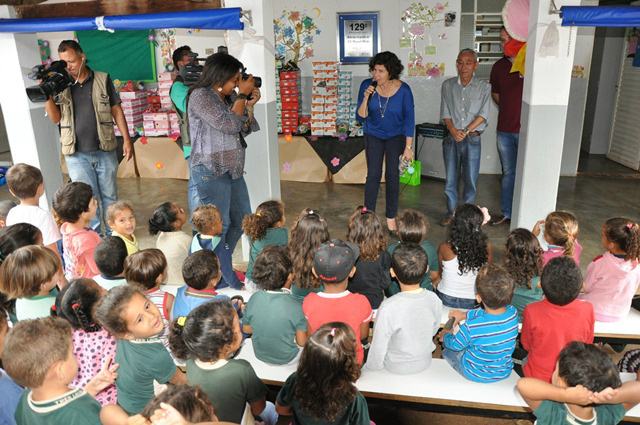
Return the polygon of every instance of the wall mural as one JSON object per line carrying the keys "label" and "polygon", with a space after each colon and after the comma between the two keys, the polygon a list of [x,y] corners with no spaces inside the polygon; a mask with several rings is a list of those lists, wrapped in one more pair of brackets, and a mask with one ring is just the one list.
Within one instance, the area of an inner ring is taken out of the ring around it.
{"label": "wall mural", "polygon": [[322,33],[313,19],[319,19],[321,13],[318,7],[312,9],[310,13],[297,11],[290,11],[284,10],[279,18],[274,20],[274,31],[276,47],[276,54],[281,57],[283,63],[291,62],[297,65],[301,61],[314,57],[314,36]]}

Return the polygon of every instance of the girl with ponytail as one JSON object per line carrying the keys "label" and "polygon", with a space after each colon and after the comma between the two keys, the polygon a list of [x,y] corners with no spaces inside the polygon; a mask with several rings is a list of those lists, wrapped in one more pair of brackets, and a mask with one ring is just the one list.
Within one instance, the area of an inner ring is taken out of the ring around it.
{"label": "girl with ponytail", "polygon": [[582,248],[577,239],[579,228],[578,222],[576,217],[572,212],[566,211],[555,211],[548,214],[544,221],[537,222],[532,232],[538,238],[543,226],[543,236],[545,241],[548,245],[548,249],[542,254],[543,262],[543,268],[553,258],[560,256],[566,256],[573,259],[579,266]]}
{"label": "girl with ponytail", "polygon": [[286,247],[288,244],[288,231],[284,228],[285,218],[284,204],[278,200],[265,201],[257,207],[255,214],[245,216],[242,223],[243,232],[248,236],[250,245],[250,254],[249,261],[246,273],[246,279],[245,284],[255,292],[256,288],[252,281],[252,273],[254,261],[260,252],[267,246],[282,246]]}
{"label": "girl with ponytail", "polygon": [[[107,291],[92,280],[85,278],[79,278],[69,282],[57,296],[55,304],[51,310],[51,314],[63,318],[71,324],[73,331],[72,335],[74,352],[79,368],[78,373],[70,385],[74,388],[84,388],[91,379],[100,371],[106,358],[115,358],[116,344],[116,339],[100,325],[94,316],[94,307]],[[111,385],[96,395],[95,399],[103,405],[117,403],[117,393],[115,385]]]}

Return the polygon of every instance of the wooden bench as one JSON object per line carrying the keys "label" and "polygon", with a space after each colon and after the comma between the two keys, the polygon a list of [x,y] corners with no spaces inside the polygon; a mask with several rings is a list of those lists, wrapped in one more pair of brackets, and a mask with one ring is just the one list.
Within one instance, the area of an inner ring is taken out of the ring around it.
{"label": "wooden bench", "polygon": [[[478,383],[467,380],[456,372],[443,360],[434,358],[429,369],[421,373],[412,375],[395,375],[385,370],[371,371],[363,368],[362,375],[355,385],[367,399],[388,401],[423,410],[461,413],[465,411],[492,417],[531,417],[531,411],[515,388],[519,378],[514,371],[507,380],[489,384]],[[252,345],[252,340],[244,340],[243,346],[237,358],[249,361],[260,379],[268,385],[281,387],[291,373],[297,369],[295,365],[274,366],[256,359]],[[625,421],[640,422],[640,407],[636,406],[626,414]],[[620,374],[624,382],[635,379],[635,374]]]}

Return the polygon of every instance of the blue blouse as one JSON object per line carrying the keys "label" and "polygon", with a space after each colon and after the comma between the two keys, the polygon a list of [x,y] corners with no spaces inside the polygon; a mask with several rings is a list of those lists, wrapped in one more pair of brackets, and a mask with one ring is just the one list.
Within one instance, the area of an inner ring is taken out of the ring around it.
{"label": "blue blouse", "polygon": [[[370,98],[368,110],[368,118],[363,118],[356,114],[357,120],[365,123],[364,132],[378,138],[385,140],[399,135],[403,135],[407,137],[414,137],[415,126],[414,105],[413,96],[409,85],[401,81],[401,86],[396,93],[389,98],[383,97],[376,92]],[[365,90],[372,84],[372,77],[362,82],[359,90],[358,101],[358,107],[363,102]],[[381,109],[385,110],[383,119]]]}

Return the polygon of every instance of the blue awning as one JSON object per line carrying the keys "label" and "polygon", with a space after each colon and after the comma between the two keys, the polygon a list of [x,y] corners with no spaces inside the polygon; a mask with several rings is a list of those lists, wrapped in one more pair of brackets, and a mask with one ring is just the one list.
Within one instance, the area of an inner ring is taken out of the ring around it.
{"label": "blue awning", "polygon": [[203,29],[214,30],[244,30],[244,24],[240,21],[241,13],[241,8],[225,8],[221,9],[199,10],[148,14],[95,17],[91,18],[87,17],[27,19],[0,19],[0,32],[19,33],[51,32],[97,30],[101,29],[114,30],[137,30],[171,28]]}
{"label": "blue awning", "polygon": [[640,27],[640,6],[561,6],[562,26],[578,26],[601,27]]}

